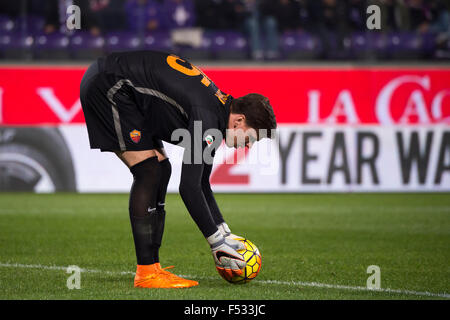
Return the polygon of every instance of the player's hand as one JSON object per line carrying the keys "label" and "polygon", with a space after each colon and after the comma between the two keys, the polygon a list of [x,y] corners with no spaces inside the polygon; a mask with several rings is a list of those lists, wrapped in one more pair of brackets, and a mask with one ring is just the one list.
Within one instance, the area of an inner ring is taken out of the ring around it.
{"label": "player's hand", "polygon": [[216,268],[221,275],[227,279],[231,279],[235,276],[241,275],[246,264],[242,257],[233,247],[234,245],[230,243],[228,239],[223,239],[225,240],[218,245],[210,247],[215,261]]}
{"label": "player's hand", "polygon": [[239,250],[244,250],[245,248],[245,244],[237,239],[246,239],[243,237],[232,234],[227,235],[229,236],[225,236],[225,238],[229,244],[233,248],[238,251]]}
{"label": "player's hand", "polygon": [[218,227],[219,230],[223,236],[227,239],[229,244],[236,250],[241,250],[245,249],[245,245],[240,241],[237,240],[240,239],[244,239],[244,237],[238,236],[234,234],[232,234],[230,229],[226,223],[221,223]]}

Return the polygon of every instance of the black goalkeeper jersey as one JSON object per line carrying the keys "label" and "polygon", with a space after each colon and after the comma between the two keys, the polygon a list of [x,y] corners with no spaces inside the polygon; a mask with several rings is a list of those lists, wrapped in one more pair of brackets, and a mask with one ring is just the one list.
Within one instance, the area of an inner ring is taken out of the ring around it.
{"label": "black goalkeeper jersey", "polygon": [[114,53],[106,57],[104,71],[113,75],[118,82],[124,79],[129,80],[126,84],[136,103],[137,111],[145,116],[147,127],[153,136],[167,142],[179,142],[171,138],[174,130],[181,128],[194,130],[194,121],[201,121],[203,133],[210,128],[219,129],[224,136],[228,119],[232,97],[223,93],[203,72],[185,60],[174,55],[155,51],[135,51],[137,52]]}
{"label": "black goalkeeper jersey", "polygon": [[213,82],[201,71],[186,60],[171,54],[152,51],[138,51],[132,52],[114,53],[99,59],[97,64],[91,66],[82,79],[80,97],[92,148],[99,148],[105,151],[120,151],[153,149],[152,139],[178,144],[185,148],[180,185],[180,194],[190,214],[206,238],[217,231],[217,225],[224,221],[213,195],[209,181],[215,149],[219,146],[224,138],[230,112],[230,106],[233,98],[219,90]]}

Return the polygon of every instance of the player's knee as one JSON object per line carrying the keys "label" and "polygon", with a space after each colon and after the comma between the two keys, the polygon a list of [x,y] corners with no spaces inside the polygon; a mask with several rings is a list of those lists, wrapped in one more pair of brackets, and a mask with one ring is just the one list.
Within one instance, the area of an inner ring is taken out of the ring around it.
{"label": "player's knee", "polygon": [[133,175],[133,183],[130,194],[130,201],[129,205],[130,213],[134,216],[144,216],[153,211],[156,210],[156,200],[162,174],[162,170],[156,156],[153,156],[130,167],[130,170]]}
{"label": "player's knee", "polygon": [[159,162],[161,170],[161,178],[162,182],[168,182],[170,179],[172,171],[172,167],[170,162],[168,158],[165,159]]}
{"label": "player's knee", "polygon": [[130,172],[132,173],[135,180],[145,180],[152,183],[158,184],[161,177],[161,168],[156,156],[152,156],[130,167]]}
{"label": "player's knee", "polygon": [[171,176],[172,171],[172,167],[170,162],[168,158],[165,158],[165,159],[159,162],[161,172],[161,176],[159,189],[157,205],[157,209],[161,211],[165,210],[164,209],[165,203],[165,198],[169,181]]}

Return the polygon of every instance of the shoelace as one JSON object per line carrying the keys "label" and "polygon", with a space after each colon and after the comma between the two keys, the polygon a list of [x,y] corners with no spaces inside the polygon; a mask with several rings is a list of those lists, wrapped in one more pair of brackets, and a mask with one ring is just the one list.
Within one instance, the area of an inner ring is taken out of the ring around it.
{"label": "shoelace", "polygon": [[175,267],[173,266],[169,266],[167,267],[161,268],[159,271],[165,275],[172,279],[183,279],[179,277],[172,273],[166,270],[168,269],[172,269]]}
{"label": "shoelace", "polygon": [[156,272],[146,276],[145,279],[153,279],[158,278],[158,274],[162,274],[166,276],[168,280],[169,279],[180,279],[177,276],[165,270],[174,268],[174,266],[170,266],[168,267],[162,268],[156,271]]}
{"label": "shoelace", "polygon": [[176,266],[169,266],[167,267],[161,268],[161,270],[172,269]]}

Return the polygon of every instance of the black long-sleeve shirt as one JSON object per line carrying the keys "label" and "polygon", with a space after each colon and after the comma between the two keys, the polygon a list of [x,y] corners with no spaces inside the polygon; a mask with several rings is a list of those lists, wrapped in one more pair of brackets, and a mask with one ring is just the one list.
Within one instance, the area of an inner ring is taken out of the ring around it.
{"label": "black long-sleeve shirt", "polygon": [[[213,195],[209,181],[215,150],[225,136],[232,97],[220,91],[214,83],[201,71],[186,60],[170,54],[153,51],[135,51],[137,52],[114,53],[108,56],[105,61],[105,70],[117,80],[128,79],[133,83],[134,90],[129,91],[136,103],[136,110],[145,116],[151,135],[166,142],[179,144],[185,148],[179,192],[191,216],[205,237],[210,236],[217,231],[216,225],[224,221]],[[185,129],[182,133],[176,129]]]}

